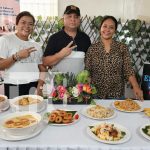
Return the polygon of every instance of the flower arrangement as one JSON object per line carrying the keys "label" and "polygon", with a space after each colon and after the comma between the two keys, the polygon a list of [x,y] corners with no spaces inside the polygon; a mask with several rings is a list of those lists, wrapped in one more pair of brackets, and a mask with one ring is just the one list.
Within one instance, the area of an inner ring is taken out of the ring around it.
{"label": "flower arrangement", "polygon": [[90,75],[88,71],[86,70],[84,70],[82,71],[76,75],[75,75],[71,73],[59,73],[55,75],[54,80],[54,90],[53,88],[51,95],[49,96],[53,98],[52,99],[53,103],[61,103],[76,104],[82,104],[80,103],[86,104],[91,102],[92,98],[93,95],[97,93],[95,86],[90,83]]}

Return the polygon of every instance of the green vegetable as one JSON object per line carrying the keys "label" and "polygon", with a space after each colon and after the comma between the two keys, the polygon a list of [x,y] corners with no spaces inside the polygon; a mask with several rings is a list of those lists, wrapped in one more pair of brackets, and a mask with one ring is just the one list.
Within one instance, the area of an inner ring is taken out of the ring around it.
{"label": "green vegetable", "polygon": [[54,85],[56,86],[63,85],[63,83],[64,75],[60,73],[59,73],[55,75],[54,80]]}
{"label": "green vegetable", "polygon": [[80,83],[85,84],[91,82],[89,81],[90,79],[90,73],[86,70],[84,70],[82,71],[76,75],[77,84],[78,83]]}
{"label": "green vegetable", "polygon": [[150,129],[150,126],[145,126],[145,128],[142,128],[142,130],[146,135],[150,136],[150,134],[148,134],[148,130]]}

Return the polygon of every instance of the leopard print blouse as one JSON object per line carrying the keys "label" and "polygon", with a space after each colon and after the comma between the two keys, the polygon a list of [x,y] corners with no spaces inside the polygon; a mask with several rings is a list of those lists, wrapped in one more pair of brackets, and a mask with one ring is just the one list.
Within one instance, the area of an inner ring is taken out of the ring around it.
{"label": "leopard print blouse", "polygon": [[104,99],[109,97],[114,98],[119,98],[123,96],[124,96],[125,85],[125,81],[128,81],[129,77],[133,75],[135,75],[131,63],[131,59],[128,50],[127,46],[125,44],[115,41],[113,41],[111,45],[111,49],[109,53],[106,53],[102,41],[98,41],[100,42],[91,45],[88,50],[85,57],[85,69],[89,70],[89,71],[91,75],[91,79],[92,83],[96,86],[97,90],[97,94],[99,97]]}

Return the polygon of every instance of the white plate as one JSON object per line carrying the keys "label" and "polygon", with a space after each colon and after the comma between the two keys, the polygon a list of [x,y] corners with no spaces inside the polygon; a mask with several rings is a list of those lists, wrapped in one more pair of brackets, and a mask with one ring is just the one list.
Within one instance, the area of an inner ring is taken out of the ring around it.
{"label": "white plate", "polygon": [[0,127],[0,139],[6,140],[9,141],[18,141],[27,139],[32,138],[39,134],[44,128],[44,125],[42,121],[38,126],[38,127],[34,129],[34,131],[30,134],[22,136],[15,136],[10,134]]}
{"label": "white plate", "polygon": [[144,133],[142,129],[146,127],[146,126],[150,126],[150,124],[145,124],[140,127],[140,132],[142,136],[149,140],[150,140],[150,136],[149,136],[145,133]]}
{"label": "white plate", "polygon": [[[112,103],[112,105],[115,109],[123,112],[127,112],[131,113],[140,112],[144,110],[143,105],[142,107],[142,102],[140,102],[136,100],[133,100],[138,103],[138,104],[141,108],[138,110],[133,111],[121,110],[115,107],[117,106],[114,105],[115,101]],[[118,101],[124,101],[122,100],[115,100]]]}
{"label": "white plate", "polygon": [[[49,124],[48,120],[47,116],[46,118],[47,113],[51,113],[49,112],[45,113],[44,118],[45,121],[47,121],[49,125],[61,126],[65,126],[73,124],[77,122],[78,120],[79,122],[80,117],[78,113],[77,114],[77,110],[73,117],[76,115],[78,115],[78,119],[74,119],[73,122],[65,124],[66,123],[60,123],[62,124],[56,123],[52,123],[50,122]],[[71,111],[76,111],[74,110],[64,110],[68,112]],[[62,110],[62,109],[61,108],[61,110]]]}
{"label": "white plate", "polygon": [[85,116],[92,119],[101,120],[111,119],[115,117],[116,116],[116,112],[114,110],[114,114],[112,116],[105,118],[98,118],[90,116],[87,112],[88,109],[94,107],[96,105],[92,105],[90,106],[89,106],[81,110],[81,113]]}
{"label": "white plate", "polygon": [[[87,132],[90,137],[97,141],[108,144],[119,144],[127,142],[131,137],[131,134],[128,129],[119,124],[110,122],[101,122],[93,125],[91,125],[87,127]],[[94,126],[97,125],[102,124],[105,123],[114,124],[115,128],[116,127],[122,131],[126,133],[126,135],[121,139],[117,141],[114,141],[102,140],[99,138],[91,131],[90,126]]]}

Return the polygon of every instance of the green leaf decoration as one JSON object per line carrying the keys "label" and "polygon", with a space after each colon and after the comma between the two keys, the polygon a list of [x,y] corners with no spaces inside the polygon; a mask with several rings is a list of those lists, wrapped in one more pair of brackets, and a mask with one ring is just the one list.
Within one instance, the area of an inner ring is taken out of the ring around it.
{"label": "green leaf decoration", "polygon": [[92,87],[92,94],[96,94],[97,92],[96,87]]}
{"label": "green leaf decoration", "polygon": [[37,16],[37,19],[41,21],[42,20],[42,16],[40,15],[41,16]]}
{"label": "green leaf decoration", "polygon": [[79,103],[83,101],[83,97],[82,96],[78,96],[78,101],[77,102]]}
{"label": "green leaf decoration", "polygon": [[147,33],[150,33],[150,25],[147,30]]}
{"label": "green leaf decoration", "polygon": [[47,19],[49,21],[53,20],[52,19],[52,16],[48,16]]}
{"label": "green leaf decoration", "polygon": [[41,28],[42,27],[42,23],[40,22],[38,22],[37,25],[38,28]]}
{"label": "green leaf decoration", "polygon": [[36,37],[38,35],[36,31],[35,30],[32,34],[33,37]]}
{"label": "green leaf decoration", "polygon": [[137,20],[133,19],[129,21],[128,24],[128,29],[133,36],[137,36],[135,35],[137,34],[141,27],[141,22],[138,18]]}
{"label": "green leaf decoration", "polygon": [[95,28],[99,30],[100,25],[103,18],[102,16],[97,16],[99,17],[95,17],[92,21],[91,24],[92,22],[92,27],[91,25],[92,28],[97,27]]}
{"label": "green leaf decoration", "polygon": [[46,31],[42,30],[41,29],[40,34],[44,35],[46,33],[44,32]]}
{"label": "green leaf decoration", "polygon": [[64,25],[63,19],[62,18],[58,20],[58,27],[57,25],[59,31],[60,30],[61,30]]}
{"label": "green leaf decoration", "polygon": [[40,38],[39,36],[36,40],[36,42],[40,42]]}
{"label": "green leaf decoration", "polygon": [[45,28],[45,29],[49,29],[50,28],[50,24],[47,22],[46,21]]}
{"label": "green leaf decoration", "polygon": [[84,83],[89,83],[89,81],[90,73],[86,70],[81,71],[78,75],[77,73],[76,77],[77,83],[81,83],[86,84]]}
{"label": "green leaf decoration", "polygon": [[64,75],[61,73],[57,73],[56,75],[55,73],[54,82],[54,86],[64,85],[63,84]]}
{"label": "green leaf decoration", "polygon": [[92,98],[90,106],[91,105],[96,105],[96,103]]}

